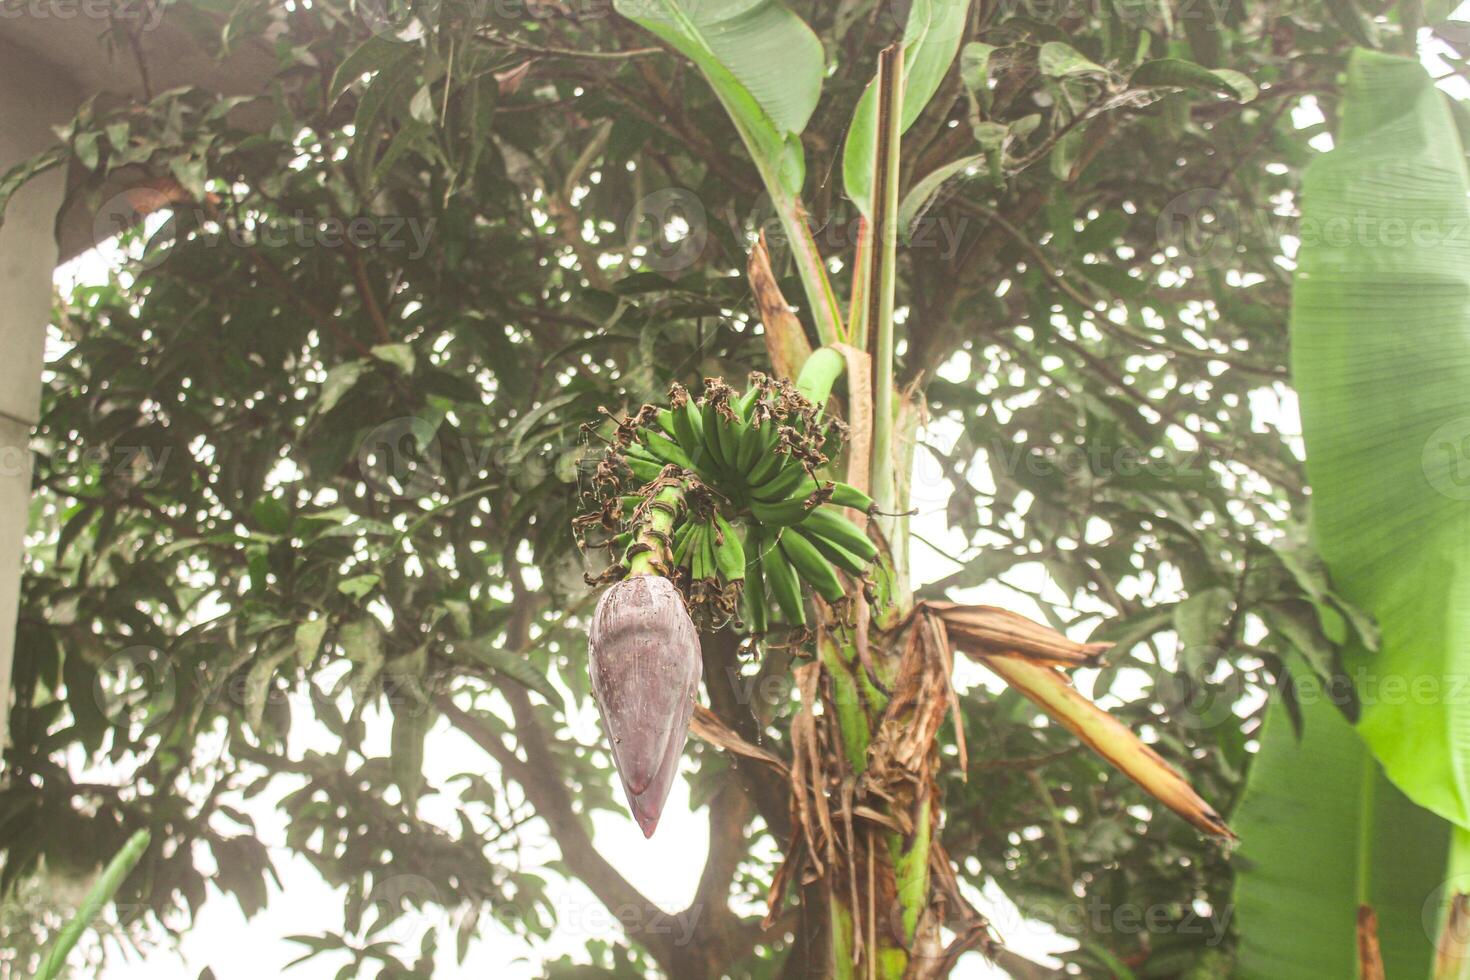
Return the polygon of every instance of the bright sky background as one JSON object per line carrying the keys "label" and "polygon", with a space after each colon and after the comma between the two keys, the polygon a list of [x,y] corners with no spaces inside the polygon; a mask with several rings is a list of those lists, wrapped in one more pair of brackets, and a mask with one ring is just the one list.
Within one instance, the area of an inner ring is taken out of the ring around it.
{"label": "bright sky background", "polygon": [[[220,980],[251,980],[280,975],[284,965],[305,951],[283,937],[342,930],[343,892],[328,887],[306,860],[292,855],[285,847],[286,818],[273,803],[297,784],[279,778],[271,792],[241,806],[255,818],[261,840],[269,846],[284,887],[272,887],[268,908],[247,922],[233,899],[214,892],[177,952],[162,948],[144,962],[115,955],[101,980],[154,980],[161,976],[192,980],[207,965]],[[595,820],[598,849],[647,897],[672,913],[683,909],[692,898],[707,849],[706,814],[689,810],[687,785],[682,778],[675,785],[655,838],[646,841],[627,814],[600,813]],[[530,946],[491,923],[483,926],[463,968],[454,963],[452,935],[442,936],[437,977],[488,976],[527,980],[540,976],[541,960],[582,950],[588,938],[619,935],[601,906],[579,883],[564,883],[552,875],[550,890],[561,923],[551,942]],[[943,507],[951,489],[932,457],[919,450],[914,477],[915,532],[955,555],[973,553],[962,536],[947,529]],[[1072,944],[1041,924],[1026,921],[998,893],[970,896],[995,923],[1001,938],[1018,952],[1041,961]],[[495,772],[493,762],[465,738],[442,723],[431,735],[425,763],[429,788],[462,771]],[[105,279],[109,265],[121,260],[117,248],[111,245],[83,256],[58,270],[57,283],[63,287]],[[1004,606],[1027,615],[1036,611],[1028,596],[997,583],[955,598]],[[937,580],[954,569],[953,561],[918,541],[914,543],[915,584]],[[1280,399],[1265,398],[1255,408],[1265,421],[1288,433],[1299,432],[1294,399],[1284,392]],[[321,956],[284,975],[303,980],[332,980],[343,960]],[[406,917],[387,933],[412,950],[435,921]],[[1005,977],[975,954],[968,955],[953,975],[961,980]],[[527,868],[556,856],[555,846],[533,831],[524,836],[532,844],[521,856]],[[963,690],[994,682],[984,670],[962,660],[957,666],[957,685]],[[1007,577],[1023,589],[1038,590],[1048,585],[1042,568],[1021,566]],[[388,754],[388,725],[381,712],[370,726],[368,752]],[[291,754],[296,755],[325,733],[298,721],[291,734]],[[588,741],[601,737],[594,710],[575,720],[579,737]],[[927,440],[948,450],[957,432],[941,423],[924,434]],[[1293,114],[1298,128],[1321,120],[1313,105]],[[1436,76],[1447,72],[1431,46],[1422,59]],[[1464,79],[1455,79],[1446,85],[1461,99],[1470,94]],[[981,459],[973,481],[983,492],[990,484]],[[298,720],[310,715],[305,699],[292,712]],[[425,815],[433,820],[436,800],[431,796],[424,801]],[[1086,674],[1077,678],[1083,691],[1091,687]],[[1330,148],[1330,137],[1313,142],[1320,149]],[[951,366],[961,376],[966,365]]]}

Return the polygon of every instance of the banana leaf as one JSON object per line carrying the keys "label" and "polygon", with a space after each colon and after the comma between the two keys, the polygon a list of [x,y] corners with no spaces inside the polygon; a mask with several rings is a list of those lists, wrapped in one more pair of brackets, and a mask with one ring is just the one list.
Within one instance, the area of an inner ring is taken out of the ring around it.
{"label": "banana leaf", "polygon": [[1358,906],[1366,903],[1376,911],[1387,976],[1415,980],[1429,976],[1438,917],[1438,887],[1445,874],[1451,826],[1410,801],[1385,778],[1379,765],[1321,686],[1313,685],[1301,697],[1303,734],[1299,741],[1284,701],[1278,700],[1268,711],[1261,747],[1251,770],[1244,798],[1232,821],[1242,841],[1236,856],[1235,927],[1240,938],[1235,977],[1240,980],[1348,980],[1358,976],[1356,934]]}
{"label": "banana leaf", "polygon": [[1344,597],[1376,616],[1382,644],[1375,653],[1354,639],[1343,658],[1362,704],[1358,730],[1395,784],[1413,800],[1463,827],[1470,827],[1470,210],[1465,157],[1447,100],[1417,61],[1361,50],[1349,62],[1336,149],[1314,163],[1304,176],[1301,242],[1292,309],[1292,370],[1300,401],[1312,496],[1314,541]]}

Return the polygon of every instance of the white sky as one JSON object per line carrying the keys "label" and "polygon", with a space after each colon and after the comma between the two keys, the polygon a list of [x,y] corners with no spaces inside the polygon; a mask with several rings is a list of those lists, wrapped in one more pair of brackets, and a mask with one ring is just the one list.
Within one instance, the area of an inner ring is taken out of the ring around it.
{"label": "white sky", "polygon": [[[271,889],[269,907],[247,922],[233,899],[214,891],[177,951],[162,948],[144,961],[115,954],[101,980],[156,980],[160,977],[192,979],[207,965],[220,980],[253,980],[276,975],[305,949],[285,941],[285,936],[342,930],[343,892],[328,887],[305,859],[296,857],[285,846],[286,815],[272,805],[283,793],[273,792],[241,805],[257,822],[259,837],[269,848],[285,887]],[[598,850],[632,883],[667,912],[681,911],[692,898],[707,849],[706,813],[689,811],[687,783],[677,781],[654,839],[646,841],[626,814],[603,813],[594,817]],[[581,952],[589,938],[612,938],[619,935],[600,903],[582,886],[549,875],[549,889],[560,923],[551,942],[530,946],[492,923],[484,924],[463,968],[455,964],[452,930],[442,935],[437,977],[494,976],[515,980],[534,980],[543,959]],[[947,527],[943,508],[950,491],[935,461],[920,449],[914,478],[915,532],[955,555],[968,553],[967,540]],[[1003,941],[1022,954],[1048,963],[1047,954],[1073,945],[1042,924],[1027,921],[994,890],[971,897],[995,923]],[[494,763],[464,737],[442,723],[431,735],[425,759],[428,788],[461,771],[495,772]],[[83,256],[58,270],[57,281],[63,287],[104,279],[108,265],[120,259],[115,245]],[[916,539],[912,547],[916,585],[937,580],[955,569],[951,561]],[[1036,614],[1030,598],[996,583],[955,598],[1004,606],[1021,613]],[[285,975],[308,980],[332,980],[344,959],[322,955]],[[434,920],[404,918],[387,933],[412,951]],[[1297,432],[1294,399],[1288,398],[1258,407],[1282,431]],[[557,853],[544,837],[530,828],[521,860],[528,869]],[[325,733],[305,723],[311,708],[304,702],[296,706],[292,753]],[[953,975],[961,980],[1005,977],[975,954],[967,955]],[[963,689],[992,682],[984,670],[962,660],[957,666],[957,683]],[[1022,566],[1007,576],[1023,588],[1037,590],[1046,585],[1044,569]],[[371,727],[369,743],[387,755],[387,725],[380,713]],[[947,448],[957,435],[952,426],[933,426],[924,438]],[[598,738],[595,712],[576,720],[582,738]],[[1447,73],[1432,44],[1422,58],[1436,76]],[[1299,128],[1321,119],[1313,106],[1293,114]],[[1445,84],[1460,99],[1470,95],[1470,87],[1460,78]],[[988,482],[982,470],[975,474],[975,485],[983,490]],[[424,806],[432,812],[435,800],[430,796]],[[1329,149],[1330,137],[1314,145]],[[275,786],[295,788],[280,779]]]}

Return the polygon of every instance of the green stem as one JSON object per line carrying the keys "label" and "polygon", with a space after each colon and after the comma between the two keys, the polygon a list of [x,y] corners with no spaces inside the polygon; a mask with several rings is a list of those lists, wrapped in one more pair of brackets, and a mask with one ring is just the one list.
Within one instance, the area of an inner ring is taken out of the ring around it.
{"label": "green stem", "polygon": [[67,957],[89,925],[93,922],[105,904],[111,900],[145,853],[152,838],[148,830],[139,830],[127,842],[105,869],[85,898],[75,917],[63,927],[41,965],[37,980],[53,980],[63,969]]}
{"label": "green stem", "polygon": [[814,352],[805,362],[795,382],[798,393],[824,410],[837,379],[844,373],[846,366],[846,359],[836,350],[830,347],[823,347]]}
{"label": "green stem", "polygon": [[871,740],[871,729],[865,701],[857,679],[856,653],[851,648],[840,644],[827,633],[818,640],[818,655],[833,682],[833,692],[839,728],[848,762],[855,773],[863,772],[867,763],[867,750]]}
{"label": "green stem", "polygon": [[819,251],[805,219],[805,215],[798,199],[780,191],[775,177],[761,168],[762,178],[771,194],[807,298],[820,343],[825,346],[846,340],[839,303]]}

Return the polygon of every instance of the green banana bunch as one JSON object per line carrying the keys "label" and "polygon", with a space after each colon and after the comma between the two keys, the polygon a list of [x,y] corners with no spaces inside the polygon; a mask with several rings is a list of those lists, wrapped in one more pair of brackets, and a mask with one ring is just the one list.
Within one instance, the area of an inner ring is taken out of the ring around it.
{"label": "green banana bunch", "polygon": [[825,390],[812,390],[753,374],[749,388],[739,393],[718,379],[708,379],[699,399],[675,383],[667,407],[649,406],[619,426],[619,439],[609,454],[645,488],[635,495],[614,487],[620,498],[612,524],[614,546],[626,551],[642,511],[638,505],[659,478],[684,480],[689,499],[700,501],[683,509],[668,538],[670,564],[691,606],[704,606],[729,618],[737,608],[747,629],[764,633],[775,619],[797,628],[808,622],[803,585],[830,604],[842,601],[848,593],[842,575],[862,580],[879,550],[842,509],[871,510],[873,499],[848,484],[820,479],[818,473],[846,433],[839,422],[825,418],[814,398],[825,400]]}

